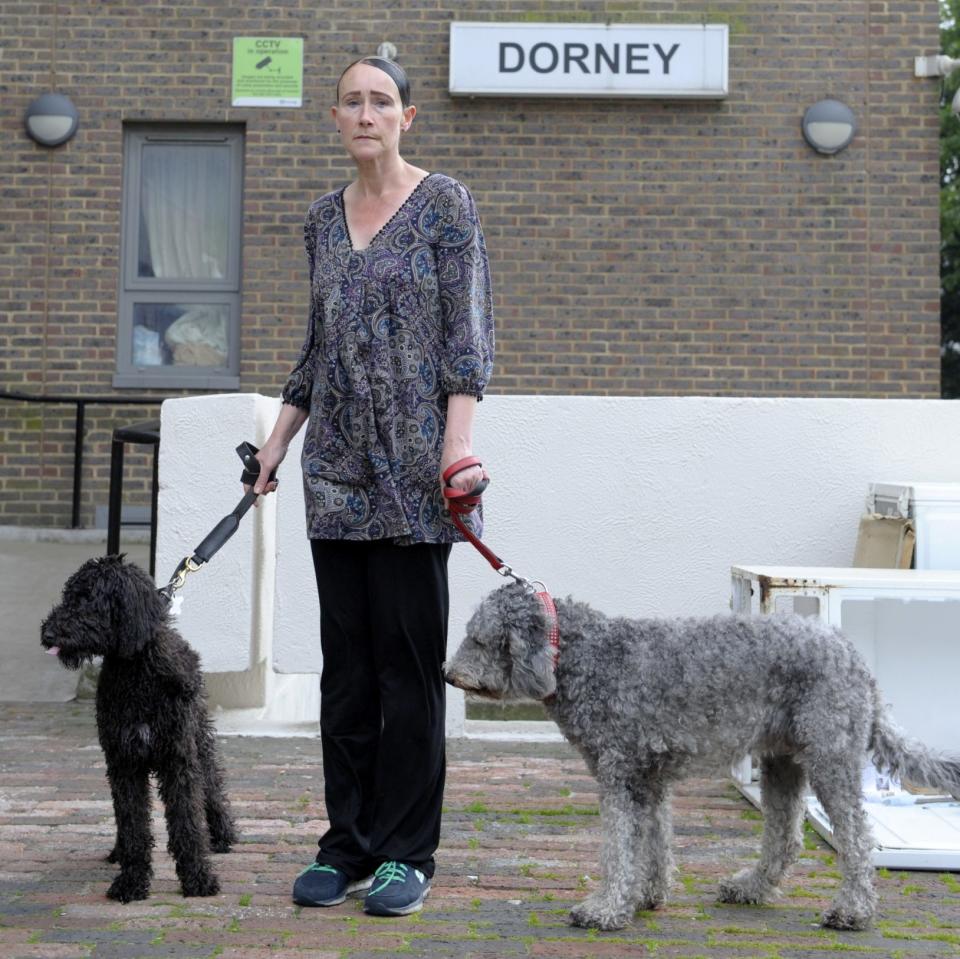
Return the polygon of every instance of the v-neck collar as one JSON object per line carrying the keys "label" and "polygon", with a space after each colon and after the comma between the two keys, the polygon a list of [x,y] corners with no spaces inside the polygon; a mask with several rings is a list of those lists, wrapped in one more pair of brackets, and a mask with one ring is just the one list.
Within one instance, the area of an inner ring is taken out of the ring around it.
{"label": "v-neck collar", "polygon": [[358,253],[364,253],[375,243],[416,195],[424,183],[434,175],[432,172],[421,178],[393,213],[374,234],[363,248],[355,248],[347,217],[344,195],[347,186],[342,187],[338,195],[339,204],[347,239],[351,252]]}

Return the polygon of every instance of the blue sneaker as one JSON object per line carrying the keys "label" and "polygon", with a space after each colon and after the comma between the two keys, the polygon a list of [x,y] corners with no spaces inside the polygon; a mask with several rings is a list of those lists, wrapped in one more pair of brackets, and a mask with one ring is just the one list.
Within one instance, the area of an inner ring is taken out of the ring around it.
{"label": "blue sneaker", "polygon": [[314,862],[298,875],[293,887],[293,902],[303,906],[333,906],[344,902],[347,896],[356,896],[368,890],[373,881],[372,875],[353,882],[338,868],[319,862]]}
{"label": "blue sneaker", "polygon": [[389,861],[382,864],[374,873],[373,882],[364,900],[364,911],[371,915],[384,916],[403,916],[419,911],[430,890],[430,879],[418,869],[400,862]]}

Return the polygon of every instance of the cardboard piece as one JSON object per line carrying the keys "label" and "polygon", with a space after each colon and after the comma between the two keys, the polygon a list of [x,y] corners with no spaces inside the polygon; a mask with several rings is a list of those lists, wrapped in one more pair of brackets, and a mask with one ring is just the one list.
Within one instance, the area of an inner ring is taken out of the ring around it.
{"label": "cardboard piece", "polygon": [[861,568],[896,569],[912,569],[916,540],[915,528],[913,520],[899,516],[887,516],[876,514],[866,514],[861,517],[852,567]]}

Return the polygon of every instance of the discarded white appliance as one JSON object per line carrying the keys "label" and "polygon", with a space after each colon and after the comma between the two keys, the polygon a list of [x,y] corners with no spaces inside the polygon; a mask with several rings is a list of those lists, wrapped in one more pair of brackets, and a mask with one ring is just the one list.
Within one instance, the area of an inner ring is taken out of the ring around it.
{"label": "discarded white appliance", "polygon": [[[960,647],[956,642],[960,613],[960,570],[915,570],[814,567],[733,566],[732,571],[732,611],[745,614],[797,614],[817,616],[821,621],[839,626],[871,667],[895,719],[908,734],[943,752],[960,755],[960,719],[954,707],[957,672],[960,668]],[[865,756],[864,803],[877,842],[873,856],[875,866],[932,870],[960,870],[960,804],[945,796],[915,795],[877,774]],[[759,807],[760,794],[749,757],[734,767],[734,781],[743,794]],[[829,820],[812,793],[806,803],[809,822],[829,842],[833,841]]]}
{"label": "discarded white appliance", "polygon": [[960,482],[901,482],[883,481],[869,484],[867,498],[867,512],[878,515],[913,520],[916,536],[915,569],[960,569]]}

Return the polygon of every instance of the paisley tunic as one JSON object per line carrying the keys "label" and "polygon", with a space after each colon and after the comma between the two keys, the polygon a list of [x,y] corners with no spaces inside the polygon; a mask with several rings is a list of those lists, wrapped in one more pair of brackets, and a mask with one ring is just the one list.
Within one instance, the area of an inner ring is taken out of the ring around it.
{"label": "paisley tunic", "polygon": [[[308,536],[315,539],[391,539],[402,544],[462,540],[444,505],[438,480],[449,394],[469,394],[480,399],[491,375],[494,345],[492,299],[486,249],[473,198],[460,182],[435,172],[420,182],[395,214],[363,250],[354,250],[344,212],[343,189],[326,194],[311,205],[303,228],[312,288],[306,342],[281,394],[284,402],[309,411],[302,457]],[[480,516],[471,515],[474,532],[480,532]]]}

